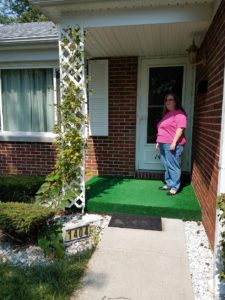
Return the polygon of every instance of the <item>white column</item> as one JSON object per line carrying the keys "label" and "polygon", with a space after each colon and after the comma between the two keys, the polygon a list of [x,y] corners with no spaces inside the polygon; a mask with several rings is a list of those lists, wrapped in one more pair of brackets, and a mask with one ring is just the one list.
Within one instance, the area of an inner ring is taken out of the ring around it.
{"label": "white column", "polygon": [[[60,71],[60,80],[61,100],[65,90],[68,86],[68,81],[73,83],[78,88],[81,90],[82,99],[83,103],[81,111],[81,114],[86,117],[87,113],[87,90],[86,86],[85,65],[84,42],[84,30],[83,26],[77,25],[64,28],[63,27],[59,28],[60,35],[59,44]],[[85,206],[85,152],[83,149],[83,161],[80,167],[80,174],[79,178],[76,178],[76,182],[79,186],[78,190],[79,194],[76,199],[73,199],[70,206],[74,205],[78,208],[81,208],[83,213]],[[81,128],[81,135],[85,141],[87,135],[87,126],[85,121],[84,121]]]}
{"label": "white column", "polygon": [[[225,293],[225,286],[224,282],[219,280],[219,275],[223,267],[222,260],[220,243],[221,237],[221,232],[225,230],[222,227],[221,221],[219,220],[219,216],[220,212],[217,208],[216,213],[216,224],[215,233],[214,256],[214,287],[215,299],[221,299],[222,295],[224,295]],[[221,127],[220,150],[219,166],[218,183],[217,195],[223,194],[225,194],[225,68],[224,70],[224,76],[223,97],[222,114]]]}

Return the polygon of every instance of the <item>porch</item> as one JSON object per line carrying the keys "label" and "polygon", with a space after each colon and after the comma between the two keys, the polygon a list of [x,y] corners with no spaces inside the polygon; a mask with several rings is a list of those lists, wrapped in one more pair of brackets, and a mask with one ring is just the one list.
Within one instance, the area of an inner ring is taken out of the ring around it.
{"label": "porch", "polygon": [[186,220],[201,220],[201,210],[193,188],[191,184],[184,184],[181,191],[176,196],[172,197],[167,196],[165,191],[160,191],[158,188],[163,184],[161,180],[150,180],[120,177],[100,176],[93,176],[86,184],[86,208],[88,212],[94,212],[112,214],[118,213],[129,214],[156,216]]}

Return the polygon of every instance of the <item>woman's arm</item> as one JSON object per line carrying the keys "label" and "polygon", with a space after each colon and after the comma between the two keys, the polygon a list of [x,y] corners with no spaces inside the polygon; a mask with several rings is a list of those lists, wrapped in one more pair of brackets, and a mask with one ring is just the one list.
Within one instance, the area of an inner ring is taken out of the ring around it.
{"label": "woman's arm", "polygon": [[175,150],[176,144],[179,139],[182,135],[184,131],[184,128],[177,128],[176,133],[174,137],[173,141],[170,146],[170,150]]}

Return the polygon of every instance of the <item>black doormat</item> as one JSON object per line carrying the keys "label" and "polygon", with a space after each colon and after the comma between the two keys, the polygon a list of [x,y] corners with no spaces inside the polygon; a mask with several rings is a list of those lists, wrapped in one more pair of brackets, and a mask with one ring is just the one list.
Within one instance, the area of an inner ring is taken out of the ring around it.
{"label": "black doormat", "polygon": [[159,217],[139,216],[127,215],[117,214],[119,215],[113,215],[110,220],[109,227],[113,227],[126,228],[136,229],[151,230],[162,231],[162,225],[161,218]]}

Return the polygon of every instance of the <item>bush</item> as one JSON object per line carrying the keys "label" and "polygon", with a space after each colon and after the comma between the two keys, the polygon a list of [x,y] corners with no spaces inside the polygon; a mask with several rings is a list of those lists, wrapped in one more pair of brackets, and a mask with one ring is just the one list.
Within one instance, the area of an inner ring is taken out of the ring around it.
{"label": "bush", "polygon": [[53,209],[45,207],[34,205],[36,204],[31,204],[12,202],[6,203],[0,203],[0,228],[4,232],[13,237],[22,241],[36,241],[38,233],[46,227],[48,223],[53,217],[55,213]]}
{"label": "bush", "polygon": [[29,203],[33,202],[34,197],[36,193],[45,180],[45,177],[41,176],[1,176],[0,179],[0,201],[5,202],[25,202]]}
{"label": "bush", "polygon": [[223,229],[221,235],[221,240],[220,242],[222,249],[221,253],[223,266],[222,270],[220,274],[220,278],[225,282],[225,229],[224,231],[225,223],[225,194],[222,194],[217,197],[217,206],[220,210],[220,214],[219,216]]}

